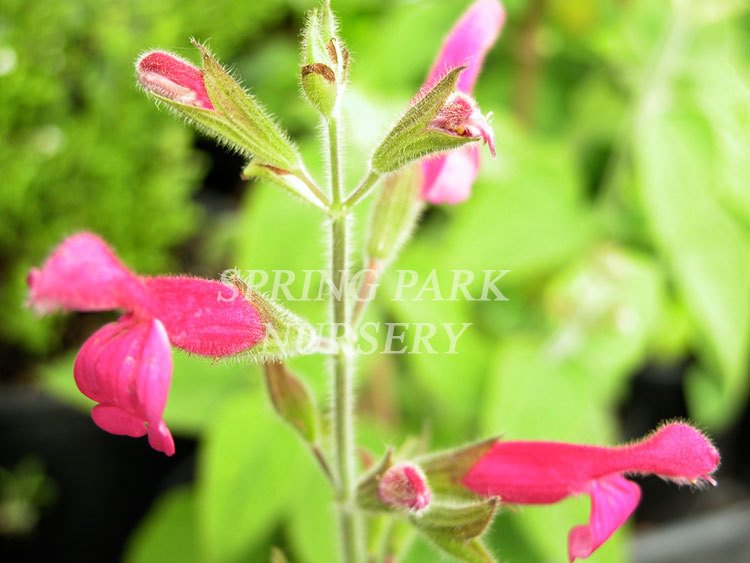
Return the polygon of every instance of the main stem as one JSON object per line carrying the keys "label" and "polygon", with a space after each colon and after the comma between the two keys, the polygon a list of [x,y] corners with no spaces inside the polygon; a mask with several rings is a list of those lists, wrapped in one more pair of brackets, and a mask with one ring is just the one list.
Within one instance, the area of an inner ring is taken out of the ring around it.
{"label": "main stem", "polygon": [[334,357],[333,426],[337,497],[337,507],[344,563],[358,563],[361,559],[360,525],[355,505],[354,490],[354,437],[352,373],[352,354],[349,339],[350,326],[348,288],[348,213],[342,210],[343,196],[340,150],[338,136],[338,125],[336,116],[328,118],[331,190],[332,199],[331,240],[332,246],[331,275],[334,286],[331,293],[334,327],[344,333],[337,338],[340,344]]}

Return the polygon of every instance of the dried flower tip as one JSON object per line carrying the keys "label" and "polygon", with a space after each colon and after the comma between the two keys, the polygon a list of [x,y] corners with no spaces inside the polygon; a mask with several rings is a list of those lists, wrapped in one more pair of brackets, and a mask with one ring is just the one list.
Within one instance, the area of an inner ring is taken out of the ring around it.
{"label": "dried flower tip", "polygon": [[162,51],[152,51],[139,58],[136,63],[136,70],[138,81],[143,88],[152,93],[182,104],[213,111],[214,108],[206,89],[203,72],[199,69],[178,56]]}
{"label": "dried flower tip", "polygon": [[428,506],[431,500],[431,493],[425,475],[417,466],[407,463],[391,466],[383,475],[378,486],[378,493],[381,501],[390,506],[416,511],[422,510]]}
{"label": "dried flower tip", "polygon": [[487,117],[482,114],[475,100],[466,94],[459,92],[453,92],[448,98],[431,123],[429,127],[448,133],[463,137],[481,138],[484,143],[488,145],[492,155],[496,156],[494,140],[494,133],[491,128]]}

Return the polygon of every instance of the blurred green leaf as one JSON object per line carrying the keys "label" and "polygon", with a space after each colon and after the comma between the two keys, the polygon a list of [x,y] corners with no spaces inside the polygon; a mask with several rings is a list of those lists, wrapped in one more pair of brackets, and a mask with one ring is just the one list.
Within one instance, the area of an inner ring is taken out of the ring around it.
{"label": "blurred green leaf", "polygon": [[[688,380],[687,396],[693,410],[703,422],[715,427],[725,425],[736,415],[746,396],[747,380],[748,339],[750,335],[750,249],[739,227],[717,202],[713,193],[716,178],[713,160],[716,150],[711,131],[704,118],[688,110],[677,108],[648,115],[648,126],[639,129],[637,153],[642,185],[642,197],[658,244],[667,259],[686,304],[697,322],[696,327],[704,339],[703,354],[709,364],[717,366],[721,381],[701,385],[700,391]],[[706,402],[701,405],[702,397],[709,392],[719,397],[706,397]],[[715,408],[707,409],[709,402]]]}
{"label": "blurred green leaf", "polygon": [[301,501],[300,492],[308,474],[307,469],[313,462],[294,434],[273,414],[262,393],[245,393],[238,395],[217,413],[206,436],[200,460],[200,477],[198,495],[201,538],[208,562],[227,563],[244,560],[247,551],[267,535],[289,507]]}
{"label": "blurred green leaf", "polygon": [[129,542],[124,559],[125,563],[163,563],[167,561],[179,561],[183,563],[201,563],[203,559],[199,548],[197,530],[197,510],[195,494],[191,488],[184,487],[172,490],[162,496],[146,517],[141,522]]}
{"label": "blurred green leaf", "polygon": [[294,560],[300,563],[315,563],[322,561],[329,563],[335,563],[339,561],[340,552],[338,544],[338,529],[333,507],[333,497],[330,485],[316,467],[312,467],[309,476],[300,488],[297,497],[299,502],[293,503],[290,507],[287,523],[287,534],[292,551],[295,555]]}

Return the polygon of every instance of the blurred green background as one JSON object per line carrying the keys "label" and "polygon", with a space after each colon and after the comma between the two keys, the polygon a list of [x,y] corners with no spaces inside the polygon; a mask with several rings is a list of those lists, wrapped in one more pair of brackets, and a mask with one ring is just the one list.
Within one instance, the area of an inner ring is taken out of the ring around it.
{"label": "blurred green background", "polygon": [[[368,356],[360,368],[360,442],[377,454],[429,426],[433,447],[447,447],[489,435],[608,444],[642,435],[665,417],[688,416],[716,437],[724,455],[720,489],[696,496],[647,482],[637,526],[716,511],[750,496],[747,399],[750,311],[750,12],[745,0],[507,0],[508,22],[475,90],[483,111],[493,111],[499,158],[486,158],[471,200],[459,206],[432,208],[394,268],[441,271],[448,287],[451,269],[506,269],[503,302],[392,301],[396,275],[386,275],[370,319],[393,322],[472,322],[455,355]],[[38,529],[62,507],[78,502],[18,421],[33,418],[35,401],[50,394],[85,413],[89,405],[72,383],[72,359],[78,346],[106,316],[84,315],[38,319],[23,307],[26,274],[65,236],[86,228],[101,233],[133,268],[143,273],[182,272],[216,277],[223,269],[324,269],[324,239],[320,216],[266,185],[240,182],[241,161],[155,107],[135,87],[133,60],[147,48],[167,48],[197,62],[189,37],[205,40],[298,139],[311,168],[322,181],[316,115],[298,98],[298,33],[313,0],[130,0],[2,1],[0,20],[0,419],[0,537],[16,555],[56,545]],[[329,493],[308,455],[268,409],[257,367],[216,364],[178,354],[166,419],[189,455],[159,465],[160,484],[111,544],[113,556],[132,563],[267,561],[270,545],[282,546],[294,562],[336,562]],[[460,0],[333,0],[353,59],[346,109],[348,185],[357,182],[369,150],[421,84],[446,31],[470,2]],[[504,511],[488,539],[502,561],[563,561],[567,531],[587,518],[587,499],[576,499],[551,507]],[[327,380],[322,359],[306,357],[293,362],[327,404]],[[628,561],[628,531],[620,532],[590,559],[596,562]],[[317,321],[326,318],[320,303],[292,302],[288,307]],[[435,561],[432,550],[415,540],[405,561]],[[156,456],[143,441],[133,447],[137,456]],[[19,397],[31,393],[26,414],[18,415]]]}

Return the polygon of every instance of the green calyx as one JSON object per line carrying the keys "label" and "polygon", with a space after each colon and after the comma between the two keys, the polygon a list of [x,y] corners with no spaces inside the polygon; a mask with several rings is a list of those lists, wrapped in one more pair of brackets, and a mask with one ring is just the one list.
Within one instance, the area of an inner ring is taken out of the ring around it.
{"label": "green calyx", "polygon": [[380,173],[390,173],[398,170],[410,163],[421,159],[430,155],[455,149],[478,139],[459,136],[430,127],[431,123],[445,103],[449,96],[455,91],[459,75],[467,67],[463,66],[454,68],[412,106],[406,112],[392,129],[374,152],[371,162],[373,170]]}

